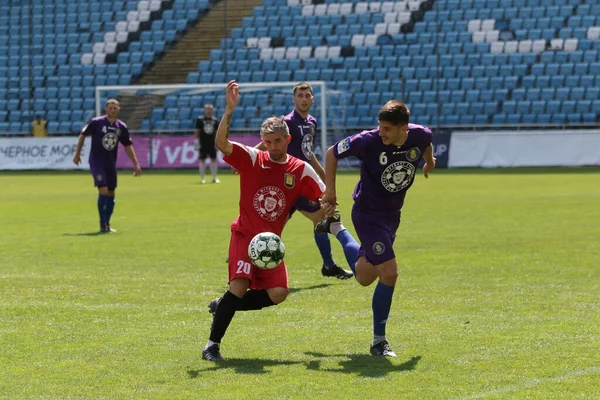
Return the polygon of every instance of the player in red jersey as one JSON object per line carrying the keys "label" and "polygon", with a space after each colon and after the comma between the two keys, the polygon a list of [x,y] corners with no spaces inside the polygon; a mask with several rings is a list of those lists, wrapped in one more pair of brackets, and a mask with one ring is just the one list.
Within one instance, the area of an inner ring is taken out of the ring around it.
{"label": "player in red jersey", "polygon": [[236,81],[229,81],[226,91],[227,105],[216,135],[216,147],[224,154],[224,160],[240,172],[240,214],[231,225],[232,232],[229,249],[229,288],[222,297],[212,301],[209,306],[213,319],[209,340],[202,353],[202,357],[209,361],[223,361],[220,351],[220,343],[236,311],[257,310],[283,302],[288,294],[288,279],[287,270],[284,262],[275,268],[267,270],[254,267],[248,256],[248,245],[255,235],[262,232],[271,232],[281,235],[290,210],[300,195],[317,202],[323,193],[324,185],[313,168],[307,163],[287,154],[287,146],[291,139],[287,125],[282,117],[271,117],[265,120],[261,126],[261,139],[266,151],[231,142],[228,138],[233,112],[239,101],[239,89]]}

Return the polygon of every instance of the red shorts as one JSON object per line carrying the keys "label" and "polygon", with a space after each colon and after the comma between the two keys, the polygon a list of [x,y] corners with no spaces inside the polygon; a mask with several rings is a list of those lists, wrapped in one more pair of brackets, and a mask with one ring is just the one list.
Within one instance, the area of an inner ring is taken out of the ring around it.
{"label": "red shorts", "polygon": [[252,237],[247,237],[242,233],[238,231],[232,231],[229,250],[229,262],[228,266],[229,272],[229,282],[236,278],[247,278],[251,280],[250,289],[260,290],[278,287],[282,287],[288,290],[288,273],[284,262],[272,269],[262,269],[253,265],[248,256],[248,247]]}

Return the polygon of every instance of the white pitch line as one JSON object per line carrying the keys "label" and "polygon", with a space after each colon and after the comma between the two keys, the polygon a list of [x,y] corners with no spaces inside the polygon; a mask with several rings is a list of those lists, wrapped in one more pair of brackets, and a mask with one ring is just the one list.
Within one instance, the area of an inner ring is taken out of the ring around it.
{"label": "white pitch line", "polygon": [[533,379],[524,383],[515,385],[508,386],[490,391],[477,394],[465,397],[456,398],[456,400],[471,400],[480,399],[489,396],[526,389],[532,387],[542,384],[554,382],[558,382],[564,380],[578,377],[596,373],[600,373],[600,367],[591,367],[567,374],[550,378]]}

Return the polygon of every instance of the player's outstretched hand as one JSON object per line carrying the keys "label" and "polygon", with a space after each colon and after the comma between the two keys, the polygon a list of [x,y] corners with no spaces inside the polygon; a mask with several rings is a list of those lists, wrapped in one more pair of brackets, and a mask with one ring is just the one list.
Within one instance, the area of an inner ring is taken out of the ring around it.
{"label": "player's outstretched hand", "polygon": [[141,175],[141,168],[138,163],[138,165],[135,165],[134,168],[133,172],[133,176],[137,176],[136,177]]}
{"label": "player's outstretched hand", "polygon": [[233,175],[239,175],[239,171],[234,167],[231,167],[231,171]]}
{"label": "player's outstretched hand", "polygon": [[235,80],[231,80],[227,85],[226,92],[226,98],[227,108],[232,111],[234,110],[237,105],[239,101],[240,94],[239,93],[239,87]]}
{"label": "player's outstretched hand", "polygon": [[81,162],[81,159],[79,154],[75,154],[73,158],[73,163],[78,166]]}
{"label": "player's outstretched hand", "polygon": [[425,163],[423,167],[423,174],[425,178],[427,178],[429,177],[429,173],[433,171],[435,168],[435,164],[436,158],[433,158],[433,162],[432,164],[428,163]]}

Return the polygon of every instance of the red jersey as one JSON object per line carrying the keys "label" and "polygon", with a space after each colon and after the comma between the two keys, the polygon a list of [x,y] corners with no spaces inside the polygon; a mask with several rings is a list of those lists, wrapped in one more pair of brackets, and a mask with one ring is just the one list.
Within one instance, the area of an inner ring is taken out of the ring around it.
{"label": "red jersey", "polygon": [[289,214],[290,210],[300,195],[317,202],[325,190],[325,185],[310,164],[289,155],[283,162],[276,162],[270,159],[268,152],[233,142],[233,154],[224,157],[225,161],[237,169],[240,174],[240,213],[231,226],[233,231],[239,231],[252,237],[261,232],[273,232],[280,236]]}

